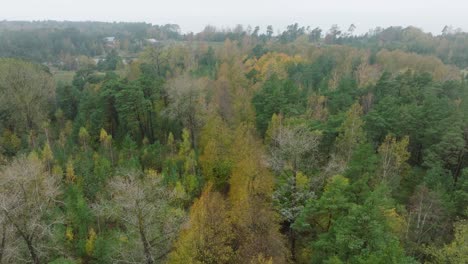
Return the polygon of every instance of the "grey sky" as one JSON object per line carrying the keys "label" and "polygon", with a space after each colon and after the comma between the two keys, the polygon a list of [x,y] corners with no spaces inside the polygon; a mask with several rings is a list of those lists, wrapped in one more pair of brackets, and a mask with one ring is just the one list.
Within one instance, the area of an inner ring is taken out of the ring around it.
{"label": "grey sky", "polygon": [[408,26],[413,25],[434,33],[439,34],[445,24],[468,30],[468,0],[337,0],[208,0],[50,0],[0,0],[0,20],[65,20],[78,21],[82,20],[105,21],[143,21],[158,24],[174,23],[179,24],[184,32],[193,31],[197,32],[203,29],[205,25],[210,24],[219,27],[232,27],[238,24],[266,27],[269,23],[277,30],[282,30],[289,24],[296,22],[314,27],[319,26],[326,30],[333,24],[338,24],[341,28],[345,29],[352,23],[356,24],[358,33],[366,32],[370,28],[378,26],[386,27],[392,25]]}

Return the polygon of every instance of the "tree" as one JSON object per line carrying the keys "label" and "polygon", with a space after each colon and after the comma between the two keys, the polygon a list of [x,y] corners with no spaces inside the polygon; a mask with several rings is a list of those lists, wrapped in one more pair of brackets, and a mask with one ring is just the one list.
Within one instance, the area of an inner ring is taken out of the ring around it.
{"label": "tree", "polygon": [[322,33],[322,29],[321,29],[318,27],[317,27],[311,31],[309,35],[309,40],[313,42],[319,42],[321,38]]}
{"label": "tree", "polygon": [[2,218],[6,220],[8,227],[14,230],[26,245],[31,261],[36,264],[41,263],[47,250],[46,242],[50,237],[54,222],[45,221],[45,217],[49,217],[56,203],[56,197],[60,194],[59,181],[59,175],[48,174],[44,173],[44,167],[38,159],[33,155],[30,157],[21,156],[13,160],[11,164],[4,168],[0,173],[0,200],[1,214]]}
{"label": "tree", "polygon": [[0,138],[0,153],[7,156],[13,156],[20,150],[21,144],[21,140],[16,134],[11,132],[9,129],[5,129],[2,134]]}
{"label": "tree", "polygon": [[284,31],[280,37],[280,40],[284,42],[284,43],[291,42],[295,40],[300,36],[305,34],[305,28],[303,27],[299,27],[298,23],[293,24],[289,25],[288,24],[286,31]]}
{"label": "tree", "polygon": [[267,31],[266,31],[268,39],[271,39],[272,35],[273,37],[274,30],[273,32],[273,27],[272,25],[268,25],[267,27]]}
{"label": "tree", "polygon": [[113,177],[108,186],[112,199],[108,201],[103,201],[103,204],[97,209],[100,215],[110,222],[117,221],[121,224],[123,228],[122,232],[125,238],[120,244],[115,257],[115,261],[132,261],[143,262],[149,264],[162,262],[171,250],[171,245],[177,234],[179,226],[184,217],[183,211],[170,205],[175,198],[173,193],[161,184],[162,177],[154,173],[143,175],[137,171],[130,170],[118,176]]}
{"label": "tree", "polygon": [[256,124],[259,131],[262,135],[266,132],[270,120],[274,114],[281,114],[286,117],[303,112],[305,108],[305,101],[303,97],[301,97],[301,93],[298,87],[292,82],[288,80],[281,80],[275,75],[274,75],[266,81],[262,87],[262,89],[255,94],[252,100],[256,113]]}
{"label": "tree", "polygon": [[454,185],[456,185],[459,178],[462,172],[462,168],[466,166],[466,160],[465,156],[468,151],[468,133],[466,129],[464,129],[461,120],[449,118],[451,122],[450,126],[445,130],[438,143],[433,145],[427,150],[424,164],[429,167],[435,167],[439,166],[449,171],[453,178]]}
{"label": "tree", "polygon": [[273,178],[267,169],[262,158],[263,155],[260,143],[252,135],[251,128],[245,125],[241,125],[236,131],[232,152],[234,164],[230,180],[229,199],[231,206],[231,211],[230,213],[235,232],[235,240],[238,245],[238,249],[236,252],[236,262],[248,263],[262,255],[267,258],[272,258],[275,263],[283,263],[287,262],[289,255],[285,246],[285,242],[279,231],[279,226],[276,215],[271,206],[271,198],[273,190]]}
{"label": "tree", "polygon": [[325,38],[325,42],[328,44],[338,44],[337,41],[338,41],[340,37],[342,32],[339,27],[335,24],[329,29]]}
{"label": "tree", "polygon": [[232,137],[231,132],[225,123],[218,115],[208,119],[201,132],[200,145],[202,152],[200,156],[200,165],[206,182],[211,182],[213,185],[213,189],[225,193],[227,192],[229,185],[229,179],[232,169],[232,162],[230,154],[230,150],[232,143]]}
{"label": "tree", "polygon": [[[73,164],[70,161],[67,167],[67,182],[64,194],[63,204],[64,202],[64,216],[65,222],[63,228],[59,234],[59,238],[56,242],[64,245],[67,255],[72,256],[83,261],[89,261],[93,256],[94,245],[92,248],[88,240],[90,231],[93,225],[94,216],[82,189],[79,185],[79,180],[71,180],[77,178],[74,174]],[[88,248],[85,247],[88,243]]]}
{"label": "tree", "polygon": [[49,174],[53,173],[52,172],[52,165],[54,157],[50,146],[48,142],[45,143],[42,153],[42,157],[43,161],[46,165],[46,168]]}
{"label": "tree", "polygon": [[437,192],[431,190],[423,184],[421,184],[415,188],[413,195],[410,197],[408,205],[407,228],[405,233],[405,237],[411,251],[415,252],[419,252],[423,251],[422,245],[431,243],[442,239],[448,230],[448,224],[446,218],[448,214],[447,210],[444,206],[443,200]]}
{"label": "tree", "polygon": [[203,102],[204,84],[203,80],[193,80],[187,74],[173,80],[172,82],[168,83],[168,91],[170,104],[167,109],[167,113],[169,116],[182,122],[183,126],[189,130],[191,138],[192,147],[195,148],[199,130],[202,125],[204,111],[203,106]]}
{"label": "tree", "polygon": [[143,141],[145,137],[152,143],[154,139],[153,126],[153,113],[155,109],[152,106],[151,98],[146,97],[143,86],[135,82],[129,83],[118,83],[118,90],[115,94],[115,108],[118,114],[120,123],[122,124],[133,138],[139,142]]}
{"label": "tree", "polygon": [[282,220],[282,231],[288,236],[291,252],[291,257],[294,262],[297,258],[297,245],[298,235],[295,229],[291,227],[304,208],[306,203],[315,197],[315,193],[310,190],[310,180],[307,176],[300,172],[299,172],[292,177],[288,175],[280,180],[278,186],[273,195],[273,201],[275,206],[279,212]]}
{"label": "tree", "polygon": [[100,141],[104,148],[109,151],[109,157],[111,161],[112,164],[114,164],[114,157],[112,143],[112,135],[108,135],[105,129],[102,128],[100,132]]}
{"label": "tree", "polygon": [[311,172],[318,163],[318,148],[321,136],[320,132],[315,131],[311,131],[303,125],[291,126],[284,126],[280,123],[278,127],[274,114],[271,124],[274,126],[270,128],[272,139],[270,145],[270,165],[272,169],[278,176],[278,186],[274,196],[274,200],[286,226],[291,245],[292,257],[295,258],[295,251],[296,235],[291,226],[294,222],[308,200],[312,198],[314,194],[310,189],[308,177],[302,174]]}
{"label": "tree", "polygon": [[347,32],[347,37],[351,37],[354,32],[356,28],[357,27],[353,24],[351,24],[348,29]]}
{"label": "tree", "polygon": [[171,254],[169,258],[169,263],[231,263],[234,258],[233,240],[234,236],[228,210],[227,203],[220,193],[212,191],[212,184],[208,183],[199,199],[196,200],[190,210],[190,215],[188,228],[183,229],[178,240],[175,245],[175,249]]}
{"label": "tree", "polygon": [[337,257],[345,263],[416,263],[413,259],[406,256],[403,248],[400,243],[398,235],[402,225],[402,219],[391,206],[384,187],[380,185],[377,189],[370,193],[363,204],[355,204],[351,205],[349,212],[342,217],[334,220],[331,229],[327,233],[320,235],[317,241],[313,243],[314,248],[318,255],[326,259],[330,256]]}
{"label": "tree", "polygon": [[314,233],[319,233],[328,232],[334,220],[347,214],[350,204],[348,191],[349,185],[349,180],[343,176],[337,175],[330,179],[325,187],[324,192],[317,201],[310,200],[294,225],[297,230],[302,231],[306,228],[311,228]]}
{"label": "tree", "polygon": [[362,108],[358,103],[354,103],[351,107],[346,113],[346,119],[342,124],[339,129],[339,134],[336,140],[336,149],[337,155],[342,162],[347,163],[350,159],[354,151],[359,144],[364,142],[365,136],[363,129],[364,122],[361,118],[362,112]]}
{"label": "tree", "polygon": [[385,182],[393,189],[398,188],[400,181],[401,174],[402,174],[408,165],[406,162],[409,158],[411,154],[407,151],[407,147],[409,143],[409,137],[405,137],[398,141],[392,135],[387,135],[384,141],[381,145],[378,150],[381,160],[381,165],[380,180]]}
{"label": "tree", "polygon": [[104,60],[99,61],[97,65],[97,68],[102,71],[113,71],[117,69],[118,65],[122,63],[122,59],[121,58],[116,50],[117,49],[112,49],[106,56]]}
{"label": "tree", "polygon": [[189,193],[189,197],[193,197],[199,189],[199,185],[197,171],[198,166],[197,162],[197,158],[195,154],[195,150],[192,147],[190,132],[186,129],[183,129],[182,134],[182,141],[179,147],[179,159],[182,163],[182,173],[181,178],[183,186],[185,187],[185,191]]}
{"label": "tree", "polygon": [[168,64],[169,55],[168,53],[164,51],[163,47],[159,46],[149,46],[142,52],[141,57],[142,61],[143,61],[148,64],[151,69],[151,73],[164,78],[166,75]]}
{"label": "tree", "polygon": [[463,263],[468,261],[468,254],[467,256],[468,248],[468,240],[467,242],[468,234],[468,224],[466,220],[461,220],[455,224],[455,236],[453,240],[442,248],[437,248],[432,246],[427,248],[427,252],[432,256],[432,260],[428,263]]}
{"label": "tree", "polygon": [[23,133],[33,129],[38,129],[42,123],[46,120],[49,105],[52,101],[55,93],[55,86],[51,74],[38,65],[28,62],[12,59],[0,59],[0,115],[3,123],[2,127]]}
{"label": "tree", "polygon": [[311,254],[310,258],[313,262],[338,263],[413,263],[412,259],[405,256],[404,251],[399,242],[398,233],[401,228],[401,218],[391,206],[391,202],[388,198],[388,192],[384,186],[377,187],[374,191],[370,192],[362,203],[356,203],[352,201],[352,193],[348,179],[338,175],[331,178],[326,186],[323,195],[317,200],[310,200],[294,225],[297,230],[308,235],[309,240],[306,246]]}
{"label": "tree", "polygon": [[[273,128],[271,134],[272,139],[270,145],[270,165],[275,172],[280,174],[283,171],[290,171],[296,175],[299,171],[308,172],[316,166],[318,162],[318,148],[322,134],[318,131],[311,131],[304,125],[285,125],[281,124],[276,128],[276,132]],[[274,124],[274,115],[271,124]]]}
{"label": "tree", "polygon": [[80,127],[78,136],[79,138],[79,140],[83,148],[86,150],[88,146],[90,138],[89,134],[86,128],[84,127]]}

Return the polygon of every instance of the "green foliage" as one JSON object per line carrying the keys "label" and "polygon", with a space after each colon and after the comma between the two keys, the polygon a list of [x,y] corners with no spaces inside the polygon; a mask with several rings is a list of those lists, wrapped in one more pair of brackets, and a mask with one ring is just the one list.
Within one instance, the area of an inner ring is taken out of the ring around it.
{"label": "green foliage", "polygon": [[[334,25],[323,36],[320,28],[313,29],[294,24],[275,37],[273,27],[249,29],[239,26],[232,30],[220,30],[209,26],[199,33],[181,35],[177,25],[156,26],[143,23],[9,22],[0,22],[0,56],[30,58],[44,65],[12,59],[0,59],[0,263],[71,263],[296,263],[455,263],[466,263],[466,205],[468,189],[468,81],[453,64],[466,67],[467,34],[446,27],[441,36],[432,36],[412,27],[377,29],[365,35],[355,36],[353,24],[346,32]],[[75,72],[74,80],[53,85],[64,71]]]}
{"label": "green foliage", "polygon": [[366,138],[364,133],[363,128],[364,123],[361,117],[362,113],[362,107],[358,103],[354,103],[349,109],[346,113],[346,118],[341,125],[338,130],[339,134],[336,140],[336,146],[337,156],[343,161],[347,163],[351,158],[352,154],[359,145],[360,144],[365,142]]}
{"label": "green foliage", "polygon": [[464,221],[457,222],[455,228],[455,236],[453,240],[442,248],[435,248],[431,247],[427,249],[428,254],[432,256],[432,260],[428,263],[462,263],[468,261],[467,249],[468,226],[465,219]]}
{"label": "green foliage", "polygon": [[318,200],[311,200],[307,205],[301,216],[297,220],[295,226],[299,231],[312,233],[315,239],[306,246],[311,248],[312,255],[311,260],[315,262],[333,263],[339,260],[354,263],[396,263],[412,263],[411,259],[405,256],[404,251],[400,244],[397,234],[390,226],[393,216],[387,212],[392,212],[385,187],[381,186],[367,194],[363,203],[352,203],[350,197],[350,187],[348,179],[341,176],[334,176],[327,185],[323,194]]}
{"label": "green foliage", "polygon": [[112,49],[106,56],[104,60],[99,61],[98,65],[97,63],[97,68],[101,71],[112,71],[116,70],[118,65],[122,63],[120,57],[115,49]]}
{"label": "green foliage", "polygon": [[303,112],[305,107],[305,102],[300,90],[294,83],[288,80],[281,80],[277,77],[273,76],[265,82],[261,89],[253,98],[252,102],[256,111],[256,124],[259,131],[262,135],[266,132],[269,122],[273,114],[281,114],[287,117],[297,115]]}
{"label": "green foliage", "polygon": [[48,103],[54,100],[55,86],[50,72],[41,65],[16,59],[9,59],[1,58],[0,63],[0,129],[9,129],[14,132],[28,133],[31,130],[36,130],[40,128],[43,122],[47,121],[47,115],[49,110]]}

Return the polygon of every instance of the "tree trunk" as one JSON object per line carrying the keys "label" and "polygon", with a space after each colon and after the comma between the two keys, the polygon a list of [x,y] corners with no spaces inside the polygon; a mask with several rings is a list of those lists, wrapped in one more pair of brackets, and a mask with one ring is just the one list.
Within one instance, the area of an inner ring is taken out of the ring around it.
{"label": "tree trunk", "polygon": [[297,262],[296,261],[296,241],[295,232],[290,226],[290,236],[291,250],[291,254],[293,263]]}
{"label": "tree trunk", "polygon": [[2,263],[2,262],[4,251],[6,244],[6,226],[5,222],[2,226],[2,236],[0,246],[0,263]]}
{"label": "tree trunk", "polygon": [[140,234],[141,241],[143,245],[144,249],[144,254],[146,259],[146,263],[149,264],[154,264],[154,260],[152,255],[151,254],[151,250],[150,252],[151,247],[146,237],[146,235],[144,231],[144,227],[143,220],[141,214],[139,214],[138,219],[138,226]]}
{"label": "tree trunk", "polygon": [[[292,227],[292,223],[291,222],[289,226],[290,230],[290,234],[291,248],[292,261],[295,262],[296,260],[296,241],[295,232]],[[296,193],[297,185],[297,177],[296,162],[294,159],[293,171],[294,169],[293,178],[294,176],[293,183],[293,193]],[[293,208],[296,208],[297,204],[296,206],[294,199],[293,201]]]}
{"label": "tree trunk", "polygon": [[34,247],[32,243],[32,239],[25,239],[29,252],[31,256],[31,258],[34,264],[40,264],[39,258]]}

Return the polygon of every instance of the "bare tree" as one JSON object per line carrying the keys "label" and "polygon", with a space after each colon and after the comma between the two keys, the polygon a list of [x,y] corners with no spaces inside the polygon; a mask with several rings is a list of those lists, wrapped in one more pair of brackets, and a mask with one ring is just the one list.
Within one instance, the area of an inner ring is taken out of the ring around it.
{"label": "bare tree", "polygon": [[[59,179],[54,175],[50,175],[44,172],[44,165],[35,157],[29,157],[21,156],[14,160],[0,172],[0,205],[1,215],[4,219],[3,228],[11,228],[22,240],[26,244],[27,250],[33,263],[37,264],[41,262],[41,258],[45,251],[45,243],[51,234],[51,228],[55,222],[44,220],[45,216],[54,208],[56,202],[55,198],[59,193]],[[4,239],[6,233],[12,231],[4,229]]]}
{"label": "bare tree", "polygon": [[291,170],[295,175],[300,171],[304,172],[312,168],[317,164],[318,154],[318,148],[321,138],[321,134],[315,131],[311,131],[306,127],[301,125],[292,127],[289,127],[280,125],[276,132],[275,131],[270,149],[271,156],[270,163],[273,170],[278,173],[285,170]]}
{"label": "bare tree", "polygon": [[173,202],[175,197],[173,192],[165,188],[161,183],[161,176],[154,173],[146,175],[136,171],[127,171],[121,176],[115,176],[109,184],[109,188],[112,199],[109,201],[104,201],[99,205],[94,207],[100,218],[104,217],[108,221],[116,221],[124,227],[124,231],[129,243],[121,243],[116,257],[114,261],[117,263],[139,263],[144,262],[148,264],[159,263],[163,261],[171,249],[172,243],[178,234],[178,229],[184,218],[184,211],[171,206],[171,202]]}

